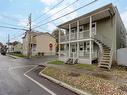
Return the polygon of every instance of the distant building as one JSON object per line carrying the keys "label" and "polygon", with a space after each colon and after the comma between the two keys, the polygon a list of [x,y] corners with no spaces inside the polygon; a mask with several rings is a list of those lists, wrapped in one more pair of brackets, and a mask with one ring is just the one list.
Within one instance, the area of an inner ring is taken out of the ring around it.
{"label": "distant building", "polygon": [[[35,32],[30,32],[31,38],[31,44],[30,42],[31,46],[30,44],[31,48],[31,52],[32,56],[38,56],[51,55],[55,55],[56,53],[56,41],[54,37],[50,34],[49,33]],[[23,53],[26,57],[27,56],[29,47],[28,44],[29,44],[28,40],[29,42],[28,38],[29,39],[27,32],[26,34],[23,38]]]}
{"label": "distant building", "polygon": [[8,46],[8,52],[13,52],[22,53],[23,48],[22,50],[23,46],[22,43],[17,41],[13,41],[15,42],[10,42]]}

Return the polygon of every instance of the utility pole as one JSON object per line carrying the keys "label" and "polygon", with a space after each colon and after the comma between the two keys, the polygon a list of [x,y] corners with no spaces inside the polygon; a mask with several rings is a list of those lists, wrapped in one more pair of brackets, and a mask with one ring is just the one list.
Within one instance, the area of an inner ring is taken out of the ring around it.
{"label": "utility pole", "polygon": [[31,48],[31,30],[32,32],[31,23],[32,23],[31,16],[31,12],[28,18],[28,22],[29,30],[27,31],[28,39],[28,52],[27,57],[30,58],[31,58],[32,54],[31,56],[32,53]]}

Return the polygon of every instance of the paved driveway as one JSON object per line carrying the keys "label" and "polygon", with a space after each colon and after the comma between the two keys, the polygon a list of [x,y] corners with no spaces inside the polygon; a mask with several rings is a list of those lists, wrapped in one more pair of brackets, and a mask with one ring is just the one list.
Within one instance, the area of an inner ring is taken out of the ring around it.
{"label": "paved driveway", "polygon": [[69,90],[59,86],[53,83],[46,79],[39,76],[38,77],[38,72],[40,72],[36,69],[38,68],[34,69],[38,71],[37,72],[33,71],[32,71],[26,74],[32,79],[27,78],[29,77],[24,76],[24,73],[28,71],[32,68],[38,65],[38,64],[42,64],[46,62],[47,61],[57,59],[57,57],[53,57],[53,56],[41,58],[25,59],[14,59],[7,56],[4,56],[0,55],[0,95],[77,95]]}

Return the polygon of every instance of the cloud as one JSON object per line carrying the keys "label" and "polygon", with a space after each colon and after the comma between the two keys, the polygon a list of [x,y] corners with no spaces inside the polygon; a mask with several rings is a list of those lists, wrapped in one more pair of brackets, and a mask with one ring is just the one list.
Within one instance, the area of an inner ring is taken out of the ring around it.
{"label": "cloud", "polygon": [[23,19],[19,20],[18,26],[19,25],[25,27],[29,26],[28,25],[28,20],[26,19]]}
{"label": "cloud", "polygon": [[50,24],[47,24],[49,32],[50,31],[52,31],[56,29],[57,28],[53,23],[48,23]]}
{"label": "cloud", "polygon": [[8,1],[13,2],[15,0],[10,0]]}
{"label": "cloud", "polygon": [[127,9],[125,12],[121,13],[121,17],[126,28],[127,30]]}
{"label": "cloud", "polygon": [[57,0],[42,0],[40,1],[46,5],[50,5],[53,4],[57,2]]}
{"label": "cloud", "polygon": [[[73,11],[75,8],[72,6],[69,7],[64,10],[63,10],[56,14],[55,13],[62,9],[66,7],[65,5],[61,6],[60,6],[56,8],[48,13],[46,14],[52,17],[50,19],[55,19],[61,17],[63,15]],[[59,21],[59,22],[63,22],[62,23],[70,20],[76,17],[77,16],[77,12],[73,13],[64,17],[60,18]],[[49,9],[50,8],[45,8],[45,11]],[[56,15],[54,15],[54,14],[55,14]],[[53,16],[52,16],[52,15],[53,15]]]}

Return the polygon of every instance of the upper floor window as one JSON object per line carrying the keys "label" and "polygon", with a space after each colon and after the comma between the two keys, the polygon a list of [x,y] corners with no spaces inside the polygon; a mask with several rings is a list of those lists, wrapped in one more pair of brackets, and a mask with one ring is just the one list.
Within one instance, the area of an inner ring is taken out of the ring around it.
{"label": "upper floor window", "polygon": [[79,31],[83,31],[84,30],[84,26],[80,26],[79,29]]}
{"label": "upper floor window", "polygon": [[92,31],[93,35],[96,35],[96,22],[94,23],[92,23]]}
{"label": "upper floor window", "polygon": [[74,29],[71,29],[71,33],[75,33],[76,32],[76,28],[72,28]]}

